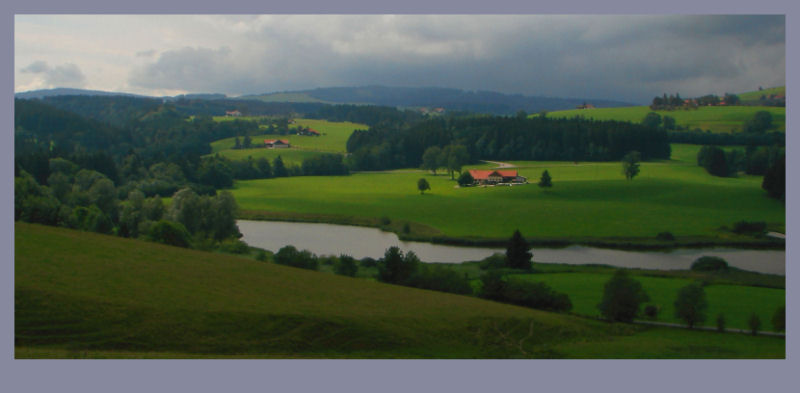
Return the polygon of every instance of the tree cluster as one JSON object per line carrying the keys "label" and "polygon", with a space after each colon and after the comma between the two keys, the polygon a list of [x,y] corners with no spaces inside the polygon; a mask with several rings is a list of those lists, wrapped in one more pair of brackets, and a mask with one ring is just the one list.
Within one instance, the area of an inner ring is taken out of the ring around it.
{"label": "tree cluster", "polygon": [[555,291],[545,283],[541,282],[532,282],[505,278],[499,270],[492,269],[483,274],[480,279],[482,284],[479,296],[486,299],[537,309],[559,312],[566,312],[572,309],[572,302],[566,294]]}
{"label": "tree cluster", "polygon": [[351,170],[379,170],[407,167],[442,168],[442,164],[433,158],[439,155],[430,153],[428,160],[424,160],[424,153],[434,146],[443,149],[449,145],[461,145],[465,147],[469,163],[477,159],[520,160],[608,161],[621,159],[627,152],[635,150],[640,152],[644,160],[666,158],[670,156],[670,147],[666,131],[628,122],[586,120],[581,118],[565,119],[555,119],[539,116],[530,118],[508,117],[474,116],[476,117],[427,120],[407,127],[372,127],[368,130],[356,130],[347,141],[347,151],[351,153]]}
{"label": "tree cluster", "polygon": [[468,280],[453,270],[443,266],[431,266],[422,264],[416,254],[410,251],[405,254],[397,247],[389,247],[382,258],[377,261],[378,274],[376,278],[381,282],[451,293],[466,294],[472,294],[472,289]]}

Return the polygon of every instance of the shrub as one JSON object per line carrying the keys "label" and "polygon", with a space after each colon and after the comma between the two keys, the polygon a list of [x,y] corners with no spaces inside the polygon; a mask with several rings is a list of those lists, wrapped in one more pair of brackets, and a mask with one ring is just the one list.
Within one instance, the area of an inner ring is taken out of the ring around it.
{"label": "shrub", "polygon": [[728,271],[728,266],[727,262],[723,259],[719,257],[711,256],[703,256],[694,261],[690,269],[693,271]]}
{"label": "shrub", "polygon": [[748,323],[752,335],[757,335],[758,332],[761,326],[761,322],[760,319],[756,313],[752,313],[749,318]]}
{"label": "shrub", "polygon": [[390,218],[386,216],[382,216],[380,219],[380,224],[385,226],[391,224],[391,220]]}
{"label": "shrub", "polygon": [[474,179],[468,171],[466,171],[461,174],[457,180],[458,183],[460,187],[466,187],[471,185],[474,183]]}
{"label": "shrub", "polygon": [[615,321],[626,322],[631,322],[638,313],[640,304],[649,300],[649,297],[643,289],[641,283],[629,277],[625,270],[619,269],[605,285],[602,300],[598,307],[605,318]]}
{"label": "shrub", "polygon": [[762,234],[766,229],[766,222],[755,222],[739,221],[734,224],[733,232],[739,234]]}
{"label": "shrub", "polygon": [[408,223],[404,223],[402,230],[404,234],[409,234],[410,232],[410,227]]}
{"label": "shrub", "polygon": [[222,242],[219,247],[219,250],[223,252],[237,254],[245,254],[249,253],[249,246],[244,242],[240,240],[236,239],[229,239]]}
{"label": "shrub", "polygon": [[358,265],[356,264],[356,260],[352,257],[348,255],[340,255],[337,262],[334,266],[334,271],[336,274],[348,276],[353,277],[357,274],[358,269]]}
{"label": "shrub", "polygon": [[716,319],[716,323],[717,331],[720,332],[724,332],[725,330],[726,321],[725,320],[724,315],[720,313],[720,314],[717,315]]}
{"label": "shrub", "polygon": [[506,266],[507,262],[505,254],[499,253],[495,253],[490,256],[485,258],[480,264],[480,268],[483,270],[497,268],[501,268]]}
{"label": "shrub", "polygon": [[670,232],[661,232],[655,237],[659,240],[666,241],[674,241],[675,239],[674,235]]}
{"label": "shrub", "polygon": [[472,294],[472,288],[468,280],[464,276],[459,274],[454,270],[448,267],[440,266],[420,265],[407,281],[406,285],[418,288],[444,292],[460,294]]}
{"label": "shrub", "polygon": [[542,282],[531,282],[520,280],[506,280],[498,270],[490,270],[481,276],[482,286],[478,296],[486,299],[538,309],[553,311],[569,311],[572,307],[572,303],[567,295],[553,290],[546,284]]}
{"label": "shrub", "polygon": [[365,257],[361,259],[359,263],[360,263],[361,267],[368,268],[377,266],[377,261],[373,258],[369,257]]}
{"label": "shrub", "polygon": [[268,259],[267,253],[263,250],[259,250],[257,254],[256,255],[255,259],[259,261],[266,262]]}
{"label": "shrub", "polygon": [[676,300],[674,304],[676,317],[685,321],[690,329],[698,323],[705,321],[707,305],[705,293],[703,287],[697,283],[693,283],[684,287],[679,290]]}
{"label": "shrub", "polygon": [[150,228],[148,236],[153,241],[169,245],[188,248],[190,244],[190,240],[191,236],[183,225],[179,223],[166,220],[160,220]]}
{"label": "shrub", "polygon": [[316,256],[307,250],[299,251],[292,245],[287,245],[279,250],[274,256],[275,263],[288,266],[313,270],[318,270],[318,261]]}
{"label": "shrub", "polygon": [[659,311],[658,307],[654,305],[647,305],[644,309],[644,315],[649,319],[656,319]]}

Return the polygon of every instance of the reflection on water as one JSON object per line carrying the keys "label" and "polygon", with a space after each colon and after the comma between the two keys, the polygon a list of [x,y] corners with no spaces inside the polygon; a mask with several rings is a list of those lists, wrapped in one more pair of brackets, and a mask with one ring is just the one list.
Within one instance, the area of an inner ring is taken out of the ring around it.
{"label": "reflection on water", "polygon": [[[480,260],[496,252],[504,252],[504,249],[441,245],[419,242],[401,242],[395,234],[372,228],[325,224],[238,220],[238,225],[244,240],[249,245],[275,251],[290,244],[299,249],[306,249],[318,255],[333,255],[346,254],[359,259],[364,257],[381,258],[388,247],[399,246],[404,252],[413,251],[422,260],[428,262],[455,263]],[[693,261],[704,255],[718,256],[725,259],[732,266],[746,270],[785,275],[785,250],[745,250],[720,248],[710,249],[680,249],[664,252],[646,251],[625,251],[578,246],[558,249],[534,248],[533,253],[535,262],[578,264],[603,264],[623,267],[653,269],[688,269]]]}

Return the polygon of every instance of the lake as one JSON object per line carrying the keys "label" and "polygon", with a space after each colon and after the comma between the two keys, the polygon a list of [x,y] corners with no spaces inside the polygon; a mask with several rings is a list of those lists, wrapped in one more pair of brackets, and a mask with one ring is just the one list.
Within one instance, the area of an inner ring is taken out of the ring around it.
{"label": "lake", "polygon": [[[505,249],[445,245],[399,240],[396,234],[374,228],[328,224],[264,221],[237,220],[237,224],[247,244],[275,252],[287,245],[292,245],[301,250],[306,249],[318,255],[333,255],[346,254],[359,259],[366,257],[381,258],[388,247],[396,246],[405,252],[412,251],[424,262],[455,263],[480,260],[497,252],[505,253]],[[694,260],[702,256],[717,256],[725,259],[730,266],[755,272],[785,275],[785,250],[756,250],[721,248],[699,249],[678,249],[667,251],[628,251],[579,246],[571,246],[564,248],[547,248],[537,247],[532,250],[535,262],[574,264],[602,264],[630,268],[673,270],[688,269]]]}

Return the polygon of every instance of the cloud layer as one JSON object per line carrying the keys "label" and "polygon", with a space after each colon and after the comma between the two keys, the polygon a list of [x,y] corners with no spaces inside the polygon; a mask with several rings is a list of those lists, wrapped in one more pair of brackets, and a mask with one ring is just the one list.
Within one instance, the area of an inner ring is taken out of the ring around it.
{"label": "cloud layer", "polygon": [[[679,92],[685,96],[751,90],[785,83],[785,18],[781,16],[578,16],[500,15],[492,16],[359,15],[341,16],[323,15],[205,16],[129,16],[113,23],[115,30],[104,34],[129,36],[128,45],[113,48],[131,59],[126,65],[117,64],[117,86],[138,91],[220,92],[233,95],[334,86],[352,86],[376,84],[395,86],[434,86],[551,96],[605,98],[642,102],[662,92]],[[71,78],[66,64],[48,69],[45,57],[32,57],[18,72],[32,74],[44,65],[52,80]],[[125,33],[137,26],[143,32],[138,39]],[[102,73],[100,53],[90,57]],[[79,81],[80,70],[74,64],[73,82]],[[90,33],[92,23],[80,30]],[[97,29],[110,29],[108,22]],[[110,45],[113,39],[95,45]],[[69,63],[81,64],[77,57]]]}

